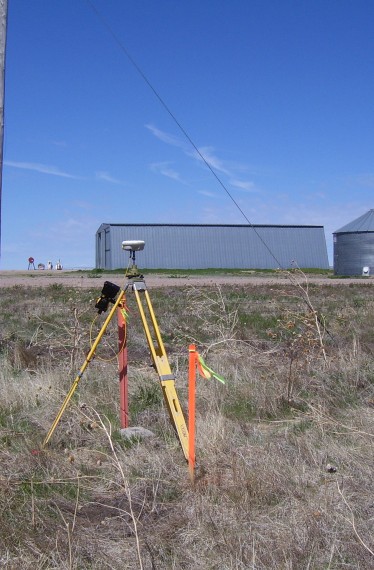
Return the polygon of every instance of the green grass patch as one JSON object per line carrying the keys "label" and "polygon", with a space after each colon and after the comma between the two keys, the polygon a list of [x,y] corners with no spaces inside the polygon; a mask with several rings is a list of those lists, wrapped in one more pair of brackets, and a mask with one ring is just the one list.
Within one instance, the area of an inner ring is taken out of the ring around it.
{"label": "green grass patch", "polygon": [[246,421],[250,421],[255,415],[255,410],[253,404],[245,396],[240,394],[236,394],[234,399],[230,399],[230,401],[224,402],[223,407],[223,414],[228,418],[232,420]]}

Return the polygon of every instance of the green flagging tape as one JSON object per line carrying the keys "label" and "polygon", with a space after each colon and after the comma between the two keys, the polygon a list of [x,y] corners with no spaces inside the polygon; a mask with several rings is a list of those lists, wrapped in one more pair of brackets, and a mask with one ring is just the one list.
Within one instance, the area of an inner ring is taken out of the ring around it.
{"label": "green flagging tape", "polygon": [[205,378],[209,378],[212,377],[224,384],[226,383],[224,378],[215,372],[209,367],[206,364],[200,354],[196,354],[198,355],[198,361],[200,365],[199,370],[200,368],[200,372]]}

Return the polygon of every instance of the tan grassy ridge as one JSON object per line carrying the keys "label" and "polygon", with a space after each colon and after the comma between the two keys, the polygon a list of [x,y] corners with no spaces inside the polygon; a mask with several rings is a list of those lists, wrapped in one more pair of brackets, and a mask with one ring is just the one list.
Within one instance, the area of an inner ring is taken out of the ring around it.
{"label": "tan grassy ridge", "polygon": [[310,285],[299,275],[298,281],[259,286],[244,285],[167,288],[150,291],[176,382],[179,397],[187,417],[187,359],[189,343],[194,341],[208,364],[227,379],[225,384],[199,379],[197,393],[197,464],[195,485],[190,483],[184,457],[166,412],[155,371],[152,367],[132,293],[128,294],[129,315],[128,336],[131,423],[153,430],[155,437],[128,443],[119,435],[119,410],[116,323],[112,323],[46,450],[39,452],[43,440],[105,315],[97,316],[94,305],[101,288],[76,288],[55,284],[39,289],[20,286],[3,288],[0,303],[1,338],[0,411],[0,503],[2,523],[0,533],[0,567],[10,569],[205,569],[368,569],[374,566],[373,516],[373,390],[374,302],[372,285],[356,284],[340,287]]}

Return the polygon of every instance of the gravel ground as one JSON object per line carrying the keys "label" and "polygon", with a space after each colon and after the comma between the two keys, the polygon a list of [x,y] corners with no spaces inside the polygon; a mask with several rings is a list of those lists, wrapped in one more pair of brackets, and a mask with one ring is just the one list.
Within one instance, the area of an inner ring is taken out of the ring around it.
{"label": "gravel ground", "polygon": [[[95,288],[100,289],[105,280],[111,281],[121,286],[123,285],[123,277],[119,274],[101,274],[96,277],[92,277],[85,273],[66,271],[51,271],[32,270],[28,271],[0,271],[0,288],[16,286],[41,287],[57,283],[69,287]],[[223,275],[219,276],[170,277],[162,275],[145,275],[145,280],[148,288],[188,286],[238,285],[249,285],[254,286],[284,284],[290,282],[286,275],[265,276],[257,273],[249,275],[248,274],[232,276]],[[364,278],[334,279],[316,275],[307,275],[308,283],[335,286],[346,286],[353,283],[369,285],[374,285],[374,277]]]}

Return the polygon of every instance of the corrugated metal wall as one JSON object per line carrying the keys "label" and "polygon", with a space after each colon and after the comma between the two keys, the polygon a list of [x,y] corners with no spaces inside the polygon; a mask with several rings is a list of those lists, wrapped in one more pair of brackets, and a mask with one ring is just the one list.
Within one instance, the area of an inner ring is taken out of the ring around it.
{"label": "corrugated metal wall", "polygon": [[354,233],[338,233],[334,234],[334,273],[337,275],[362,275],[363,267],[370,267],[370,275],[374,275],[374,232],[356,232]]}
{"label": "corrugated metal wall", "polygon": [[237,268],[254,268],[271,269],[279,267],[290,267],[294,259],[300,267],[329,268],[325,236],[322,226],[255,226],[255,231],[252,226],[228,225],[189,225],[157,224],[102,224],[96,235],[96,268],[113,269],[126,267],[129,255],[120,248],[123,240],[145,240],[145,250],[136,254],[139,267],[151,269],[166,268],[172,269]]}
{"label": "corrugated metal wall", "polygon": [[96,234],[96,267],[101,268],[112,269],[111,248],[111,227],[107,224],[103,224],[99,229]]}

